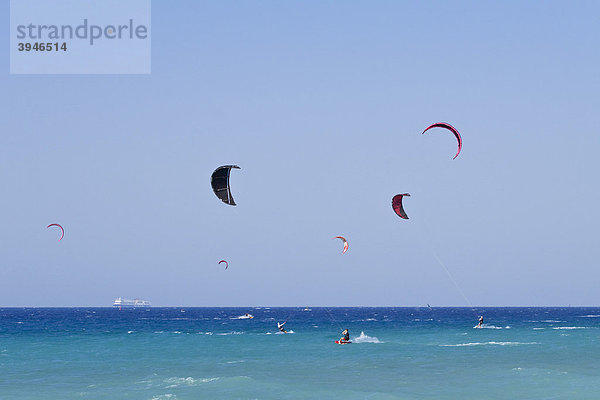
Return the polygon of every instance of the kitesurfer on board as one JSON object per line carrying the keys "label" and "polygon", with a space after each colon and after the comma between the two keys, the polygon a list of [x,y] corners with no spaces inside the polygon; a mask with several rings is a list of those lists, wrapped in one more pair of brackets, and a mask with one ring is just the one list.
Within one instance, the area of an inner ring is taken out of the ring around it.
{"label": "kitesurfer on board", "polygon": [[288,332],[284,329],[284,325],[288,322],[286,321],[283,323],[279,323],[278,321],[277,326],[279,330],[280,331],[285,334]]}
{"label": "kitesurfer on board", "polygon": [[351,342],[350,341],[350,337],[348,329],[344,329],[342,332],[342,336],[339,341],[340,344],[345,343]]}
{"label": "kitesurfer on board", "polygon": [[478,325],[475,327],[480,328],[481,328],[483,324],[484,318],[483,316],[479,316]]}

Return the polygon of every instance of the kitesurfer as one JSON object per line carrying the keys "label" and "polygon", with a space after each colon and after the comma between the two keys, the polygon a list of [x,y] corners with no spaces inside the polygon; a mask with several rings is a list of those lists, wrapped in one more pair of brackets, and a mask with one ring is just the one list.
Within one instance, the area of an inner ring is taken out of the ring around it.
{"label": "kitesurfer", "polygon": [[479,318],[477,328],[481,328],[483,324],[484,320],[484,317],[483,316],[479,316]]}
{"label": "kitesurfer", "polygon": [[279,330],[280,331],[285,334],[288,332],[284,329],[284,325],[288,322],[286,321],[283,323],[279,323],[278,321],[277,326]]}
{"label": "kitesurfer", "polygon": [[342,336],[339,341],[341,343],[348,342],[350,341],[350,337],[348,329],[344,329],[342,332]]}

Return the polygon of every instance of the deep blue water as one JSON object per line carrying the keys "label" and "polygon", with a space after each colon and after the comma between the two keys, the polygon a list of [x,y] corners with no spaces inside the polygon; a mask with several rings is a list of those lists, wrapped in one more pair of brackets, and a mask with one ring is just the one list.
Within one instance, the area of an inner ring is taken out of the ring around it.
{"label": "deep blue water", "polygon": [[[0,399],[330,399],[600,399],[600,308],[570,308],[479,308],[486,319],[484,329],[473,329],[477,321],[473,310],[466,308],[313,308],[309,311],[298,308],[159,308],[128,310],[102,308],[0,308]],[[341,336],[341,328],[349,328],[354,344],[340,346],[332,343]],[[290,334],[277,334],[276,321],[286,320]],[[239,319],[246,313],[253,314],[253,319]]]}

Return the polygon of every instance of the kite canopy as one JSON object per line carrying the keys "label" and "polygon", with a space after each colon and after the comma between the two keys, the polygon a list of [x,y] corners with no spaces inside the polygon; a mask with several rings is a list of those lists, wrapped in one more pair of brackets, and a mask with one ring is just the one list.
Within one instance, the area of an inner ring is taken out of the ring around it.
{"label": "kite canopy", "polygon": [[447,123],[439,122],[441,123],[436,123],[431,125],[424,130],[423,134],[429,130],[429,129],[436,128],[444,128],[452,132],[456,138],[458,142],[458,149],[456,155],[452,158],[454,159],[458,156],[461,151],[462,145],[462,141],[461,137],[459,133],[454,127]]}
{"label": "kite canopy", "polygon": [[226,264],[226,268],[224,269],[228,269],[228,262],[225,260],[220,260],[218,264],[224,263]]}
{"label": "kite canopy", "polygon": [[56,227],[60,228],[61,232],[61,237],[59,238],[59,242],[64,236],[64,230],[62,226],[58,224],[51,224],[46,227],[49,228],[52,226],[58,226]]}
{"label": "kite canopy", "polygon": [[219,167],[212,173],[211,178],[211,185],[216,196],[220,199],[225,203],[230,205],[235,206],[236,204],[231,194],[229,183],[229,178],[230,172],[232,168],[239,169],[241,168],[236,165],[228,165]]}
{"label": "kite canopy", "polygon": [[393,197],[392,202],[392,206],[396,214],[400,217],[404,219],[409,219],[409,218],[403,208],[402,202],[402,198],[405,196],[410,197],[410,193],[406,193],[402,194],[399,194]]}
{"label": "kite canopy", "polygon": [[335,238],[340,239],[343,243],[343,249],[342,254],[343,254],[347,251],[349,246],[347,241],[344,237],[340,236],[337,236],[333,238]]}

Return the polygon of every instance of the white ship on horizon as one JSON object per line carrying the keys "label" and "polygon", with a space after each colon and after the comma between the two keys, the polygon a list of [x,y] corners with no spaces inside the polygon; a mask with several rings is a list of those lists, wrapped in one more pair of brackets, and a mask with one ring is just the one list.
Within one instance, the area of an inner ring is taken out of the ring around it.
{"label": "white ship on horizon", "polygon": [[139,308],[150,307],[151,305],[149,301],[139,299],[135,299],[131,300],[120,297],[116,299],[115,300],[113,304],[114,307],[119,307],[119,309],[124,308]]}

